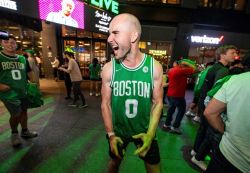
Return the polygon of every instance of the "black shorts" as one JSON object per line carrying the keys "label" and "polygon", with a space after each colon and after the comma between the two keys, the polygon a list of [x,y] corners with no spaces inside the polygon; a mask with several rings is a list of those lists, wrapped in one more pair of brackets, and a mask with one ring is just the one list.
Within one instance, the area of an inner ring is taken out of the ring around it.
{"label": "black shorts", "polygon": [[[145,157],[138,156],[147,163],[152,165],[160,163],[160,158],[159,149],[158,145],[157,140],[154,139],[151,144],[151,146]],[[126,148],[130,142],[132,142],[136,145],[134,146],[142,145],[142,141],[139,139],[127,139],[121,138],[123,142],[123,144],[120,149],[122,149],[126,150]],[[108,139],[109,147],[109,154],[112,159],[117,159],[117,158],[111,151],[111,149],[110,144]]]}
{"label": "black shorts", "polygon": [[27,111],[28,107],[28,100],[25,98],[21,98],[23,99],[9,100],[4,100],[2,101],[9,112],[11,116],[19,116],[23,111]]}

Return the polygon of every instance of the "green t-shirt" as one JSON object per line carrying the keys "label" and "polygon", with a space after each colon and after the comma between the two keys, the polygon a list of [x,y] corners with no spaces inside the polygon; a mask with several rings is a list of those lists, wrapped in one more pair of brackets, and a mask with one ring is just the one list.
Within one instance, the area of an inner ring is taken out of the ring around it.
{"label": "green t-shirt", "polygon": [[93,79],[98,80],[100,78],[100,74],[101,68],[100,64],[97,64],[94,68],[94,66],[95,65],[91,64],[90,63],[89,68],[90,79]]}
{"label": "green t-shirt", "polygon": [[112,93],[112,99],[111,103],[112,109],[112,118],[114,129],[115,134],[121,137],[128,138],[136,134],[142,133],[146,133],[148,128],[150,117],[152,101],[153,79],[153,71],[154,59],[151,57],[145,54],[143,59],[141,63],[135,68],[131,68],[127,67],[120,61],[112,59],[113,71],[111,83]]}
{"label": "green t-shirt", "polygon": [[11,57],[6,55],[2,53],[0,53],[0,83],[8,85],[11,89],[5,92],[0,92],[0,99],[3,100],[10,100],[22,98],[26,97],[27,91],[27,85],[26,66],[26,61],[25,57],[18,55],[15,56],[17,57]]}
{"label": "green t-shirt", "polygon": [[205,80],[206,76],[208,72],[211,67],[208,67],[199,73],[195,84],[194,90],[194,94],[197,98],[199,96],[201,89],[202,86]]}

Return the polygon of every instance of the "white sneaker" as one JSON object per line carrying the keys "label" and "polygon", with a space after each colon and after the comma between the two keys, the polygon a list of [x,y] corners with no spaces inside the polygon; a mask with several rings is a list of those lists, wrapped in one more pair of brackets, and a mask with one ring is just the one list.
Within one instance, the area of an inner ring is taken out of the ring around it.
{"label": "white sneaker", "polygon": [[11,136],[11,142],[13,147],[17,147],[21,145],[22,144],[18,133],[13,133]]}
{"label": "white sneaker", "polygon": [[73,107],[77,107],[77,104],[73,103],[71,104],[70,104],[67,106]]}
{"label": "white sneaker", "polygon": [[100,96],[100,93],[96,93],[96,97]]}
{"label": "white sneaker", "polygon": [[185,116],[192,117],[196,116],[194,115],[196,114],[191,111],[189,109],[185,114]]}
{"label": "white sneaker", "polygon": [[196,154],[196,152],[192,149],[190,153],[191,156],[195,156]]}
{"label": "white sneaker", "polygon": [[195,116],[193,119],[193,121],[200,123],[200,117],[199,116]]}
{"label": "white sneaker", "polygon": [[195,157],[194,155],[191,159],[191,161],[201,169],[203,170],[201,171],[206,171],[207,167],[206,163],[203,161],[198,161]]}
{"label": "white sneaker", "polygon": [[91,92],[88,94],[91,96],[93,96],[93,93]]}
{"label": "white sneaker", "polygon": [[89,106],[86,104],[84,105],[80,105],[79,108],[85,108]]}

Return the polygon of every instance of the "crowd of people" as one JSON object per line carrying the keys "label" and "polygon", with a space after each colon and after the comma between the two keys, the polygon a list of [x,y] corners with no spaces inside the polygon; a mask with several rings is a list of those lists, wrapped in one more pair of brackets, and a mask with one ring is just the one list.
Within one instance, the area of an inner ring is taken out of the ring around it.
{"label": "crowd of people", "polygon": [[[90,86],[89,95],[102,96],[101,109],[109,151],[110,160],[108,166],[109,173],[118,173],[120,165],[125,155],[127,146],[132,142],[136,147],[135,154],[144,161],[147,173],[161,173],[161,161],[156,132],[162,113],[164,96],[168,101],[168,108],[166,120],[162,127],[164,131],[180,135],[182,134],[181,123],[187,109],[185,95],[188,77],[199,72],[194,61],[187,59],[182,59],[173,63],[171,68],[167,70],[164,78],[162,65],[149,55],[142,52],[139,48],[139,43],[141,35],[141,25],[138,19],[133,15],[124,13],[113,18],[109,26],[109,33],[108,42],[113,50],[114,55],[110,62],[106,63],[102,70],[96,57],[89,66],[90,76]],[[205,70],[199,74],[195,85],[193,101],[186,112],[186,116],[199,116],[200,122],[193,147],[190,153],[192,162],[208,173],[216,172],[225,173],[250,172],[250,152],[249,147],[250,143],[249,108],[250,102],[248,98],[250,92],[249,88],[250,72],[250,58],[248,54],[240,61],[234,59],[237,55],[237,47],[230,45],[223,45],[216,50],[216,63],[208,64]],[[0,55],[0,97],[10,114],[11,140],[14,147],[21,145],[17,126],[20,124],[22,128],[21,137],[26,138],[36,137],[37,133],[29,130],[27,126],[27,111],[28,107],[26,95],[27,89],[26,85],[28,81],[36,83],[39,87],[39,70],[32,51],[27,49],[27,60],[22,56],[16,54],[16,38],[11,36],[6,40],[1,41],[3,49]],[[67,92],[65,99],[71,99],[71,86],[74,94],[73,102],[68,106],[83,108],[88,107],[85,98],[81,89],[82,75],[72,49],[68,48],[64,51],[64,63],[60,66],[57,58],[52,64],[56,75],[58,70],[65,72],[65,84]],[[213,157],[208,166],[204,161],[207,155]],[[80,98],[81,104],[76,104]],[[54,76],[57,81],[59,76]],[[101,82],[101,93],[99,86]],[[33,77],[29,72],[33,72]]]}

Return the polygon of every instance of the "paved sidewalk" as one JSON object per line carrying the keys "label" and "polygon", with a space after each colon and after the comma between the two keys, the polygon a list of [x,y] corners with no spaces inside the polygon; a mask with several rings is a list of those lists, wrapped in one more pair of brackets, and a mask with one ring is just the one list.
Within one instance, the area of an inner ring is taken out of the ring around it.
{"label": "paved sidewalk", "polygon": [[[109,159],[108,154],[108,145],[105,137],[105,133],[100,110],[100,106],[101,98],[94,96],[90,97],[88,91],[88,81],[84,81],[82,85],[86,100],[89,107],[85,108],[75,108],[67,106],[73,100],[65,100],[65,90],[63,81],[56,82],[52,80],[41,79],[41,89],[44,96],[45,105],[39,108],[29,110],[29,129],[38,131],[39,137],[29,140],[23,140],[23,145],[17,149],[12,148],[10,144],[10,130],[8,122],[9,116],[1,102],[0,105],[0,173],[4,172],[19,173],[69,173],[73,172],[86,173],[107,173],[107,164]],[[157,133],[160,149],[162,168],[162,173],[194,173],[199,172],[199,169],[190,163],[190,159],[189,152],[194,140],[197,124],[184,117],[181,128],[184,134],[180,135],[171,134],[162,130],[159,128]],[[122,162],[120,173],[144,173],[145,171],[143,162],[138,157],[133,155],[135,148],[133,145],[129,145],[125,157],[123,164]],[[193,99],[189,91],[187,95],[188,103]],[[159,126],[165,121],[163,116]]]}

